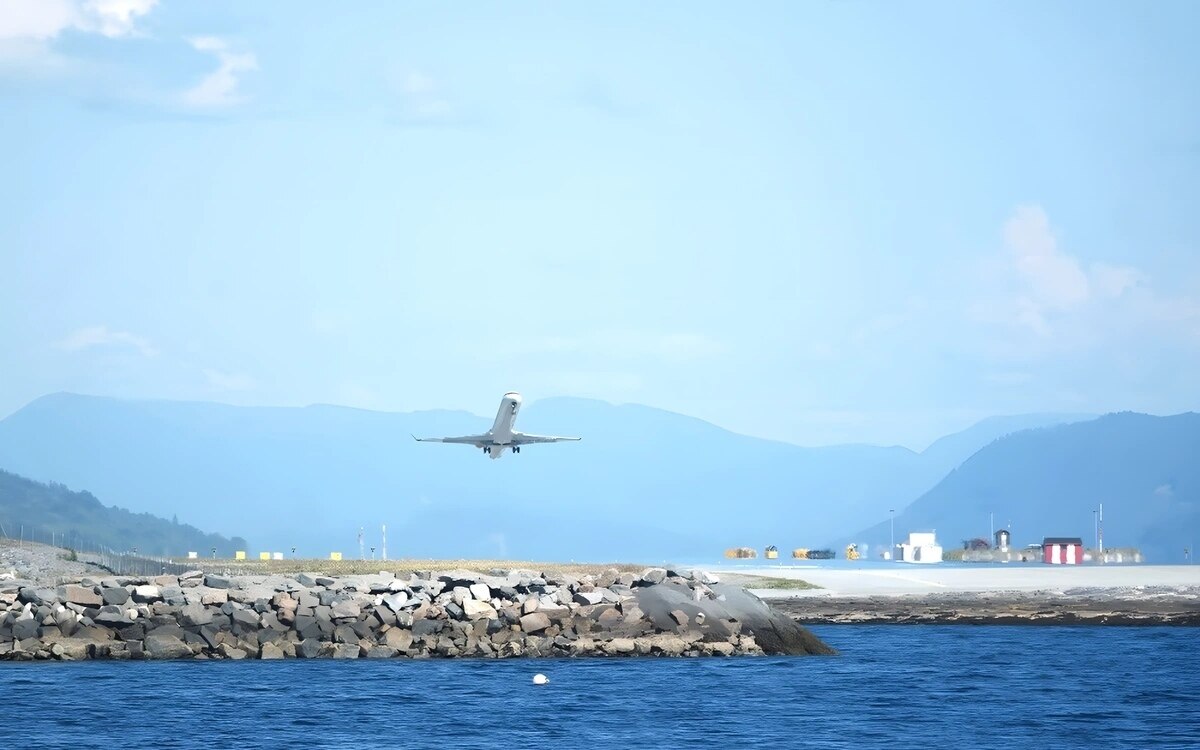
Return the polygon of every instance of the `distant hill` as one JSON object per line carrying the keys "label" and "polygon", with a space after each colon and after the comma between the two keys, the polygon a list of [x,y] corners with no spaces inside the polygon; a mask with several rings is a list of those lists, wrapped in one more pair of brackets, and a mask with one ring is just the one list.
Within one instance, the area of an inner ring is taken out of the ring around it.
{"label": "distant hill", "polygon": [[49,542],[81,550],[93,550],[103,547],[118,550],[136,549],[140,553],[152,555],[182,555],[191,550],[208,555],[213,548],[222,556],[232,556],[233,551],[246,548],[246,541],[237,537],[230,539],[214,534],[207,534],[192,526],[162,519],[146,513],[136,514],[120,508],[105,506],[88,492],[74,492],[60,484],[43,484],[0,470],[0,525],[4,534],[12,538]]}
{"label": "distant hill", "polygon": [[[1139,546],[1153,562],[1182,562],[1184,546],[1194,550],[1200,538],[1200,415],[1193,413],[1164,417],[1118,412],[1090,421],[1014,433],[983,448],[894,518],[897,541],[911,530],[935,530],[944,548],[958,547],[965,538],[989,536],[989,513],[994,513],[996,529],[1011,525],[1013,544],[1039,543],[1044,536],[1080,536],[1090,548],[1094,542],[1094,509],[1104,505],[1104,539],[1106,547]],[[873,545],[889,543],[889,522],[883,521],[852,537]]]}
{"label": "distant hill", "polygon": [[522,454],[492,461],[467,446],[415,443],[410,436],[466,434],[486,429],[491,419],[453,411],[386,413],[330,406],[295,408],[247,408],[208,403],[122,400],[58,393],[38,400],[0,422],[0,463],[29,476],[84,486],[139,510],[177,517],[205,528],[237,528],[265,549],[323,556],[334,550],[356,556],[359,527],[365,529],[365,546],[382,546],[380,524],[388,524],[388,555],[489,556],[591,560],[717,557],[727,546],[816,546],[856,530],[927,491],[952,468],[1013,425],[983,428],[922,455],[904,448],[857,445],[808,448],[736,434],[700,420],[648,407],[569,398],[533,401],[522,412],[518,427],[527,431],[584,436],[581,443],[528,447]]}

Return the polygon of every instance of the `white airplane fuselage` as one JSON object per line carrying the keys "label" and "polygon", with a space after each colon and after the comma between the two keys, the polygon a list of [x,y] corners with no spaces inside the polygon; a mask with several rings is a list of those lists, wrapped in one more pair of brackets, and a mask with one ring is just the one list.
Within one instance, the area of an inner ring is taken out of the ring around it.
{"label": "white airplane fuselage", "polygon": [[512,392],[506,393],[503,397],[492,427],[488,433],[492,439],[492,444],[484,449],[492,459],[500,458],[506,448],[513,449],[512,445],[515,421],[522,404],[522,398],[519,393]]}

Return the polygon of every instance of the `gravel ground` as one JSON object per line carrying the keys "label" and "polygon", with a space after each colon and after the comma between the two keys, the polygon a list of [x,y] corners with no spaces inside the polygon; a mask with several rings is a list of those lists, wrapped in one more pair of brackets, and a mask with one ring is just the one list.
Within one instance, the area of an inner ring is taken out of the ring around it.
{"label": "gravel ground", "polygon": [[93,575],[97,572],[96,568],[81,562],[75,562],[65,559],[68,551],[47,545],[27,542],[21,543],[7,539],[0,539],[0,577],[11,577],[45,583],[55,583],[61,578],[76,578],[86,575]]}

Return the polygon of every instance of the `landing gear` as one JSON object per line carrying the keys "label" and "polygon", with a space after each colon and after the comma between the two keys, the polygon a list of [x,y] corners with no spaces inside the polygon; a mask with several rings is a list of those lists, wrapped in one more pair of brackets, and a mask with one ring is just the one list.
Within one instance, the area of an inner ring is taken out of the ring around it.
{"label": "landing gear", "polygon": [[483,448],[483,452],[490,455],[491,453],[491,447],[489,446],[484,446]]}
{"label": "landing gear", "polygon": [[519,454],[520,452],[520,446],[512,446],[512,449],[511,449],[514,454]]}

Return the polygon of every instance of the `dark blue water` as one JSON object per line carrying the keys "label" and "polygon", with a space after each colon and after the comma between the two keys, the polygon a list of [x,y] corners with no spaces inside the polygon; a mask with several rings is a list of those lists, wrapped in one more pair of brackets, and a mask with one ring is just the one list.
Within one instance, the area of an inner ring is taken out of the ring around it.
{"label": "dark blue water", "polygon": [[[633,748],[756,748],[748,743],[772,742],[774,747],[853,748],[913,747],[1200,748],[1200,631],[1188,628],[893,626],[833,626],[814,629],[842,652],[840,656],[795,658],[380,661],[0,663],[0,724],[15,747],[314,748],[438,747],[474,748],[593,747],[612,740]],[[537,671],[552,678],[547,687],[530,684]]]}

